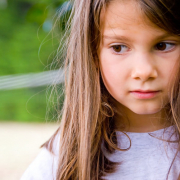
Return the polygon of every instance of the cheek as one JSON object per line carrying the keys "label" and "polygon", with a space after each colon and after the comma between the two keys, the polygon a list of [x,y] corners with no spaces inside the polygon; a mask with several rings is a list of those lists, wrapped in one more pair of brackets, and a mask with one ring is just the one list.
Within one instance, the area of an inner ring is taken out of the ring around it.
{"label": "cheek", "polygon": [[171,93],[174,88],[176,89],[179,85],[179,74],[180,76],[179,71],[179,61],[170,67],[172,68],[168,70],[170,71],[168,72],[166,72],[167,80],[168,78],[167,87],[167,94],[169,94],[170,98],[172,94]]}
{"label": "cheek", "polygon": [[179,69],[179,60],[175,59],[174,61],[170,59],[169,62],[170,63],[164,64],[162,62],[161,67],[161,68],[164,79],[169,87],[171,87],[174,82],[177,75],[177,73]]}
{"label": "cheek", "polygon": [[99,57],[100,61],[100,68],[102,79],[106,88],[113,97],[115,97],[117,93],[121,93],[122,87],[124,87],[125,83],[125,80],[127,80],[128,74],[127,70],[128,68],[125,63],[125,60],[124,62],[119,59],[118,56],[108,53],[104,50],[102,50]]}
{"label": "cheek", "polygon": [[100,69],[103,82],[106,88],[111,95],[116,99],[116,96],[121,94],[123,92],[122,89],[123,88],[125,87],[125,82],[126,78],[125,77],[125,73],[121,67],[110,64],[104,62],[102,63],[101,64]]}
{"label": "cheek", "polygon": [[116,77],[117,77],[117,74],[115,78],[115,76],[114,72],[113,72],[110,70],[102,67],[101,70],[102,79],[104,84],[106,88],[112,96],[114,91],[115,91],[115,87],[117,87],[117,82],[118,84]]}

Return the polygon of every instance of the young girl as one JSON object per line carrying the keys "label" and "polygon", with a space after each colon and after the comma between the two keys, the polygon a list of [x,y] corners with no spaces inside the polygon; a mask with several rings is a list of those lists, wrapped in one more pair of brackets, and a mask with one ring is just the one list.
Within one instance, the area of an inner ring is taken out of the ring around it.
{"label": "young girl", "polygon": [[65,98],[60,127],[54,135],[44,146],[42,151],[36,159],[30,166],[23,176],[21,180],[97,180],[101,179],[110,180],[175,180],[180,179],[180,85],[179,81],[180,43],[180,0],[73,0],[73,5],[72,12],[69,20],[70,24],[70,32],[67,40],[66,63],[66,69]]}

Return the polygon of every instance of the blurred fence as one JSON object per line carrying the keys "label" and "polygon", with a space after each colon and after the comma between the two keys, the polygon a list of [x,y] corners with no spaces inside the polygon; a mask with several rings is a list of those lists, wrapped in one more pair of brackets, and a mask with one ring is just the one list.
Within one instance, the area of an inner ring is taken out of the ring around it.
{"label": "blurred fence", "polygon": [[47,71],[39,73],[34,73],[18,75],[14,75],[0,76],[0,90],[9,90],[22,88],[35,87],[48,85],[53,84],[59,84],[63,82],[64,80],[64,73],[63,69],[61,69],[57,70]]}

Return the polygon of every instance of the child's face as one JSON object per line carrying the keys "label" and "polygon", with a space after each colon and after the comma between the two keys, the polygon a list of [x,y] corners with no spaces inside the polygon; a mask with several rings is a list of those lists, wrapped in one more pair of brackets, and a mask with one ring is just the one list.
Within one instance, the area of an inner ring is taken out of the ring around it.
{"label": "child's face", "polygon": [[[173,75],[178,64],[180,52],[179,38],[177,36],[173,36],[151,23],[141,12],[141,10],[135,1],[130,1],[122,2],[115,0],[110,3],[106,11],[101,13],[101,30],[102,36],[99,50],[100,68],[104,84],[109,92],[119,104],[126,108],[127,111],[132,111],[138,114],[153,114],[159,112],[162,108],[162,107],[168,103],[168,92],[169,82],[173,80]],[[148,92],[142,92],[144,91],[150,91]]]}

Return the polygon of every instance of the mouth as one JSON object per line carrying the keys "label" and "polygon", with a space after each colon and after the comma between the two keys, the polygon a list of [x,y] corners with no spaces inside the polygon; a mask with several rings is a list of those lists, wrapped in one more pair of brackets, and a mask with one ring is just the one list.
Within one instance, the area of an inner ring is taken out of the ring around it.
{"label": "mouth", "polygon": [[135,91],[130,91],[130,92],[135,98],[140,99],[150,99],[156,97],[160,92],[161,91],[149,90],[133,90]]}

